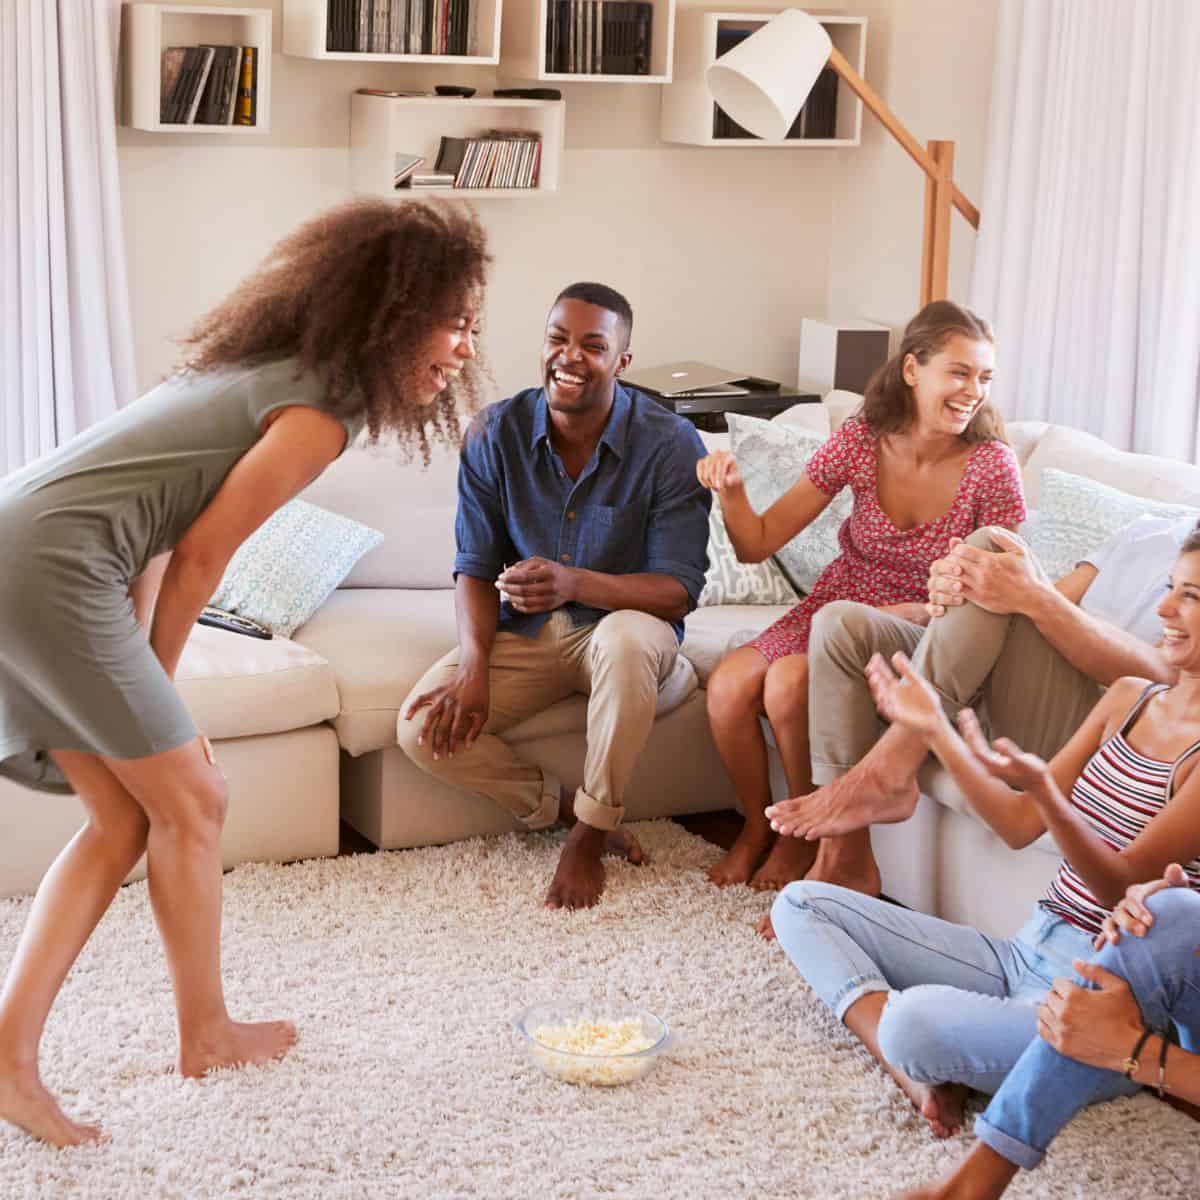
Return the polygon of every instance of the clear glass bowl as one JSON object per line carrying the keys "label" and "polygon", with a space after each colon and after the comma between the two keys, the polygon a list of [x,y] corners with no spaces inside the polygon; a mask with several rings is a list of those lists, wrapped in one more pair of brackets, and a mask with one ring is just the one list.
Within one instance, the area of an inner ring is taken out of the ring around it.
{"label": "clear glass bowl", "polygon": [[[517,1038],[530,1061],[548,1075],[569,1083],[599,1086],[619,1086],[646,1077],[670,1044],[670,1032],[667,1024],[653,1013],[633,1006],[609,1005],[591,1007],[568,1003],[532,1005],[513,1022]],[[539,1040],[536,1033],[548,1029],[577,1028],[585,1022],[606,1026],[626,1022],[634,1023],[634,1031],[651,1044],[637,1051],[582,1053],[554,1047]]]}

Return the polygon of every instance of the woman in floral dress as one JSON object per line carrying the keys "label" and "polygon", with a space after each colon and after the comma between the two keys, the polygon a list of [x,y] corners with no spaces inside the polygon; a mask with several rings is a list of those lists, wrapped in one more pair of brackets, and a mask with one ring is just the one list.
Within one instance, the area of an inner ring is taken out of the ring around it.
{"label": "woman in floral dress", "polygon": [[[812,791],[808,730],[808,641],[813,614],[832,600],[851,600],[886,609],[910,621],[926,624],[927,583],[931,564],[947,552],[952,538],[963,538],[984,525],[1014,530],[1026,515],[1018,462],[1005,440],[1002,421],[988,399],[994,364],[994,338],[987,321],[951,302],[929,304],[907,325],[899,351],[870,381],[860,413],[844,423],[810,459],[799,481],[763,514],[754,513],[746,497],[742,476],[730,452],[718,451],[698,463],[698,478],[719,496],[727,529],[740,561],[761,562],[806,528],[844,487],[852,489],[853,509],[839,531],[840,554],[824,571],[807,597],[751,642],[725,656],[707,685],[708,710],[714,737],[745,812],[745,827],[730,850],[708,875],[718,886],[742,882],[763,890],[779,888],[811,871],[818,847],[796,838],[775,839],[764,811],[770,801],[766,744],[759,718],[766,714],[783,761],[791,796]],[[865,887],[876,892],[880,886],[868,842],[848,849],[868,864]],[[869,830],[848,837],[869,840]]]}

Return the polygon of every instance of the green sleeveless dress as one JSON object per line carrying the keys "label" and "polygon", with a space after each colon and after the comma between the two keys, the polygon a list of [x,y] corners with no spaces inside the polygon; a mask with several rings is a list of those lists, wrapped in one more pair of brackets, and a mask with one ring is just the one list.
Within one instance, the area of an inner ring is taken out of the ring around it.
{"label": "green sleeveless dress", "polygon": [[[313,373],[302,373],[295,359],[282,359],[208,372],[183,372],[39,460],[0,480],[0,774],[43,791],[71,792],[46,751],[75,750],[120,759],[144,757],[181,746],[197,736],[196,726],[136,620],[128,587],[154,556],[171,549],[214,497],[233,465],[257,441],[266,414],[291,405],[324,408],[324,385]],[[347,445],[361,429],[362,420],[346,419]]]}

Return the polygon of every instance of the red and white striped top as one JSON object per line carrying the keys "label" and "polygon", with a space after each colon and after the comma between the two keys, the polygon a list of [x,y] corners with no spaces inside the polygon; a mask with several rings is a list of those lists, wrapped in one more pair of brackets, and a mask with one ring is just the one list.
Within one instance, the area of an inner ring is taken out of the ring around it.
{"label": "red and white striped top", "polygon": [[[1113,848],[1120,851],[1132,843],[1169,800],[1177,766],[1200,748],[1200,743],[1193,744],[1177,760],[1166,762],[1144,756],[1129,746],[1125,736],[1150,698],[1167,686],[1159,684],[1147,687],[1129,713],[1121,728],[1102,744],[1085,765],[1072,790],[1070,801],[1096,833]],[[1042,907],[1090,933],[1098,933],[1110,910],[1100,904],[1066,858],[1040,903]],[[1192,887],[1200,891],[1200,857],[1184,867]]]}

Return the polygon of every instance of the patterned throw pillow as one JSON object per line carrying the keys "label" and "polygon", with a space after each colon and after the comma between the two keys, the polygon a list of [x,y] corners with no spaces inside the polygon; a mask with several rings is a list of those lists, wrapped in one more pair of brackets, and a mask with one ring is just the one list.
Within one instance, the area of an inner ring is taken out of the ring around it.
{"label": "patterned throw pillow", "polygon": [[1171,518],[1200,517],[1200,510],[1188,505],[1170,504],[1138,497],[1097,481],[1052,468],[1045,468],[1042,473],[1037,520],[1029,538],[1030,547],[1052,579],[1059,579],[1118,532],[1143,515]]}
{"label": "patterned throw pillow", "polygon": [[799,598],[776,563],[770,559],[758,564],[742,563],[738,561],[723,519],[719,498],[714,496],[709,522],[708,565],[704,587],[698,601],[698,607],[732,604],[765,605],[793,605]]}
{"label": "patterned throw pillow", "polygon": [[[809,459],[826,439],[814,431],[738,414],[727,414],[732,451],[745,479],[747,497],[757,512],[763,512],[800,478]],[[794,588],[809,592],[820,575],[840,552],[837,536],[840,527],[852,509],[852,498],[849,489],[843,489],[815,521],[776,553],[775,557]]]}
{"label": "patterned throw pillow", "polygon": [[288,637],[309,619],[351,570],[360,557],[383,541],[383,534],[354,520],[300,500],[293,500],[277,511],[239,547],[210,603],[217,608],[251,618],[272,630],[278,636]]}

